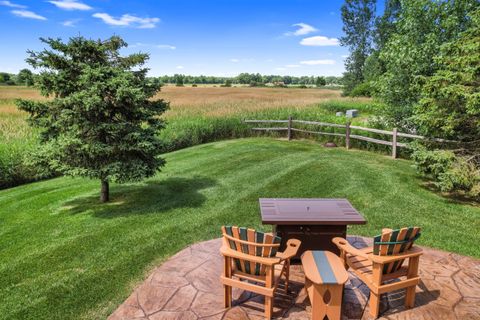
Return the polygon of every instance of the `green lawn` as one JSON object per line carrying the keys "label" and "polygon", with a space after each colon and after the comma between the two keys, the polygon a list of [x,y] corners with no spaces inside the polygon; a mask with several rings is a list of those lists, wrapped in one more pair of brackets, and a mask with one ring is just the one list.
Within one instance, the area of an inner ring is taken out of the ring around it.
{"label": "green lawn", "polygon": [[326,149],[312,142],[302,141],[289,142],[270,139],[243,139],[213,143],[182,150],[166,155],[168,163],[163,173],[145,183],[119,186],[112,185],[112,203],[104,205],[98,203],[99,182],[81,179],[61,178],[27,185],[0,192],[0,318],[5,319],[103,319],[121,303],[154,266],[191,243],[220,236],[219,228],[223,224],[235,224],[261,228],[257,201],[259,197],[346,197],[364,214],[369,224],[349,229],[350,234],[375,235],[383,227],[397,227],[416,224],[424,229],[419,242],[424,245],[479,257],[480,208],[456,203],[427,190],[412,168],[410,162],[363,151],[338,149]]}

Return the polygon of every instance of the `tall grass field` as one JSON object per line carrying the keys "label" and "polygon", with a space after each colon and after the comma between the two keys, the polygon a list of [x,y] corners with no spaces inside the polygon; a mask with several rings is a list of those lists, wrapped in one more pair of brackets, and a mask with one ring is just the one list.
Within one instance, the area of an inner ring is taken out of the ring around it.
{"label": "tall grass field", "polygon": [[[345,123],[347,118],[334,116],[336,112],[354,108],[360,110],[361,116],[355,119],[355,123],[365,125],[369,116],[376,113],[377,105],[367,98],[358,98],[354,99],[341,97],[341,91],[332,89],[266,88],[234,87],[229,88],[213,87],[184,87],[164,86],[155,98],[170,101],[170,109],[164,115],[168,125],[160,134],[164,143],[162,151],[167,152],[207,142],[257,135],[242,121],[247,118],[256,119],[286,119],[290,115],[295,118],[340,123]],[[35,88],[8,86],[0,86],[0,189],[6,188],[44,178],[35,166],[29,165],[29,159],[38,144],[36,133],[31,129],[26,121],[26,114],[18,110],[14,101],[20,98],[37,100],[44,99]]]}

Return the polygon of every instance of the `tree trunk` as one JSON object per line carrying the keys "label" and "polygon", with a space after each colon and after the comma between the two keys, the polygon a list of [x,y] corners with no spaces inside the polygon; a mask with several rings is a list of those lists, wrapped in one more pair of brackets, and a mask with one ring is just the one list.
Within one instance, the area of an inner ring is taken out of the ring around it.
{"label": "tree trunk", "polygon": [[101,202],[108,202],[109,200],[109,184],[107,180],[102,180],[101,183],[101,194],[100,198]]}

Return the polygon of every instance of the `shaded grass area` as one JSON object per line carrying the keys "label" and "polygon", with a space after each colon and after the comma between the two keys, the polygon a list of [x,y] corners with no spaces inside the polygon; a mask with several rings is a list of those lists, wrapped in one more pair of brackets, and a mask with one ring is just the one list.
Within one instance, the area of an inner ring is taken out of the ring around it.
{"label": "shaded grass area", "polygon": [[174,152],[166,155],[167,163],[164,172],[142,183],[112,186],[112,203],[99,204],[99,182],[84,179],[58,178],[0,191],[0,319],[104,319],[123,301],[152,268],[191,243],[220,236],[220,225],[235,224],[268,230],[260,221],[258,202],[259,197],[346,197],[366,217],[367,225],[349,228],[348,233],[373,236],[384,227],[395,228],[415,224],[423,228],[420,244],[480,258],[479,242],[480,208],[453,202],[427,190],[416,176],[410,162],[403,160],[393,161],[387,157],[359,150],[327,149],[309,141],[285,141],[263,138],[250,138],[217,142]]}

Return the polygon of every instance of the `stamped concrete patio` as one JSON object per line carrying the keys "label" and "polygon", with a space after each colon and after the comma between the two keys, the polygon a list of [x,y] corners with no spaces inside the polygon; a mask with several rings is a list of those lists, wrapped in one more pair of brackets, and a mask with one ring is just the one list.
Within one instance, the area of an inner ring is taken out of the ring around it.
{"label": "stamped concrete patio", "polygon": [[[221,239],[216,239],[193,245],[181,251],[156,269],[108,319],[114,320],[123,319],[178,320],[203,319],[208,320],[233,319],[237,320],[250,319],[263,319],[263,297],[234,289],[234,307],[228,310],[223,309],[223,290],[219,280],[222,269],[222,258],[219,253]],[[430,319],[434,320],[449,319],[480,319],[480,261],[455,254],[424,248],[424,254],[421,259],[420,268],[421,284],[417,289],[416,304],[415,308],[406,310],[403,306],[404,290],[382,296],[380,319]],[[304,276],[300,265],[293,265],[291,276],[291,291],[288,296],[279,291],[274,303],[274,317],[280,319],[310,319],[310,303],[303,288]],[[350,272],[350,278],[345,287],[342,311],[343,319],[370,319],[368,303],[369,289]],[[367,246],[371,239],[359,237],[349,237],[350,243],[359,248]]]}

